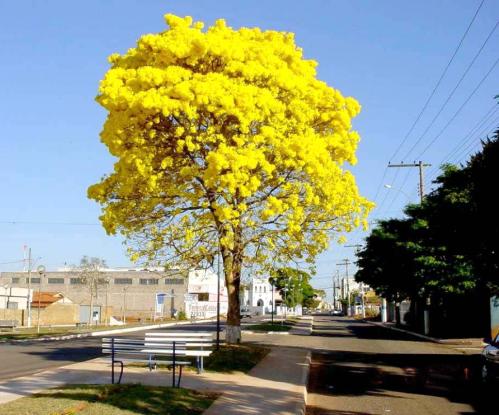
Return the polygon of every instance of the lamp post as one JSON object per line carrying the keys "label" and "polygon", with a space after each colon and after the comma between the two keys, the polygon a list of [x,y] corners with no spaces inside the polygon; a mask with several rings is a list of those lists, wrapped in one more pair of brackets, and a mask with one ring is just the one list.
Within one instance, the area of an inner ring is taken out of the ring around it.
{"label": "lamp post", "polygon": [[221,266],[220,253],[217,258],[217,314],[216,331],[217,329],[216,338],[216,350],[219,350],[220,340],[220,286],[221,270]]}
{"label": "lamp post", "polygon": [[126,325],[126,296],[127,290],[129,287],[130,286],[127,286],[123,287],[123,312],[122,319],[123,325]]}
{"label": "lamp post", "polygon": [[37,267],[37,271],[39,275],[38,297],[38,301],[37,320],[37,332],[39,335],[40,331],[40,319],[41,299],[41,289],[42,277],[45,273],[45,268],[42,264]]}
{"label": "lamp post", "polygon": [[274,279],[271,277],[269,280],[269,281],[271,285],[271,324],[272,326],[274,323],[274,310],[275,306],[274,301]]}

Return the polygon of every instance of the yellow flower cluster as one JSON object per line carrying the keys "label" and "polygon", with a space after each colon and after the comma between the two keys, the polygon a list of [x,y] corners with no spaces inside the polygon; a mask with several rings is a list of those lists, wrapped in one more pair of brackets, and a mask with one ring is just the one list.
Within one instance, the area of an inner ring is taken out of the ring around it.
{"label": "yellow flower cluster", "polygon": [[249,28],[232,29],[221,19],[205,30],[203,23],[167,14],[168,29],[161,33],[141,36],[136,46],[122,55],[115,54],[110,57],[111,67],[100,84],[97,100],[109,113],[101,135],[102,141],[117,159],[113,173],[89,188],[89,196],[103,205],[103,223],[110,234],[119,231],[128,236],[141,234],[154,243],[142,248],[139,255],[148,255],[164,246],[172,246],[183,255],[206,255],[219,247],[254,252],[254,261],[267,261],[271,250],[275,257],[313,257],[327,247],[332,231],[346,232],[364,222],[372,204],[359,195],[353,176],[343,168],[345,161],[354,165],[359,136],[352,128],[351,120],[359,113],[360,107],[355,99],[347,97],[316,78],[316,62],[304,59],[300,48],[295,45],[293,34]]}

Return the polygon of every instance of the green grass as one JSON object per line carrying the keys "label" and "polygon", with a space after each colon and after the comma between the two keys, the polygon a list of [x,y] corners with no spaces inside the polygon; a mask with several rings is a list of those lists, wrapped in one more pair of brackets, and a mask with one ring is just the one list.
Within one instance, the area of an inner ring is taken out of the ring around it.
{"label": "green grass", "polygon": [[64,387],[53,389],[28,397],[22,398],[0,406],[0,414],[5,415],[135,415],[139,414],[162,415],[191,415],[200,414],[206,410],[217,397],[215,394],[208,394],[180,388],[157,387],[138,385],[69,385]]}
{"label": "green grass", "polygon": [[289,331],[292,327],[292,323],[287,321],[283,324],[280,322],[274,322],[274,324],[268,323],[263,323],[259,324],[251,325],[244,327],[245,330],[259,331],[270,332],[268,331],[282,332]]}
{"label": "green grass", "polygon": [[212,354],[204,359],[204,368],[207,370],[219,372],[231,372],[238,371],[246,373],[251,369],[266,356],[270,349],[258,346],[246,344],[240,344],[238,345],[222,345],[218,351],[214,350]]}
{"label": "green grass", "polygon": [[[204,358],[204,369],[207,371],[228,373],[235,372],[241,372],[246,373],[250,370],[266,356],[271,349],[250,344],[239,344],[237,345],[221,345],[219,351],[214,348],[210,356]],[[196,365],[196,361],[194,357],[182,357],[182,360],[190,361],[191,365],[183,367],[186,370],[193,371],[197,371]],[[132,366],[145,367],[146,365],[138,363]],[[165,368],[160,363],[160,368]]]}
{"label": "green grass", "polygon": [[[69,327],[40,327],[40,333],[38,333],[36,327],[29,328],[19,328],[14,331],[4,332],[6,331],[0,331],[0,340],[35,339],[35,338],[44,337],[60,336],[74,334],[80,334],[89,332],[125,328],[136,327],[142,324],[129,324],[122,326],[108,326],[102,325],[88,326],[77,328],[73,326]],[[155,324],[147,322],[146,324]]]}

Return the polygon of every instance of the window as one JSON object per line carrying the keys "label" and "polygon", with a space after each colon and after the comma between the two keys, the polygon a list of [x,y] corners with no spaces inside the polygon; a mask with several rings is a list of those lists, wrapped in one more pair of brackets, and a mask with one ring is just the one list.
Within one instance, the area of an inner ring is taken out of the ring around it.
{"label": "window", "polygon": [[114,278],[114,284],[121,285],[131,285],[133,281],[131,278]]}
{"label": "window", "polygon": [[81,278],[70,278],[70,284],[73,285],[79,285],[83,284],[83,279]]}
{"label": "window", "polygon": [[34,284],[40,284],[41,279],[39,278],[41,277],[32,277],[31,279],[31,283]]}
{"label": "window", "polygon": [[11,283],[14,284],[18,284],[20,283],[20,279],[19,277],[15,277],[11,279]]}
{"label": "window", "polygon": [[198,296],[198,301],[209,301],[209,293],[199,293]]}
{"label": "window", "polygon": [[140,282],[141,285],[157,285],[158,283],[158,279],[156,278],[149,278],[147,279],[141,278],[139,282]]}
{"label": "window", "polygon": [[64,284],[64,278],[48,278],[48,283],[51,284]]}
{"label": "window", "polygon": [[168,285],[183,285],[184,281],[184,279],[182,278],[172,278],[168,279],[165,279],[165,284]]}

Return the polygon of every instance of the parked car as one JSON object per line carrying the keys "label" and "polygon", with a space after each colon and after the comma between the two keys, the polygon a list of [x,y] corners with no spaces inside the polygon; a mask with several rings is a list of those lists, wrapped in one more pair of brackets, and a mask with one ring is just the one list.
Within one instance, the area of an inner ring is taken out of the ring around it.
{"label": "parked car", "polygon": [[482,352],[481,373],[481,377],[484,382],[490,382],[499,378],[499,332],[494,339],[484,348]]}
{"label": "parked car", "polygon": [[248,317],[252,317],[254,314],[249,307],[241,307],[240,310],[240,318]]}
{"label": "parked car", "polygon": [[335,316],[343,316],[343,311],[338,309],[336,309],[332,311],[332,315]]}

